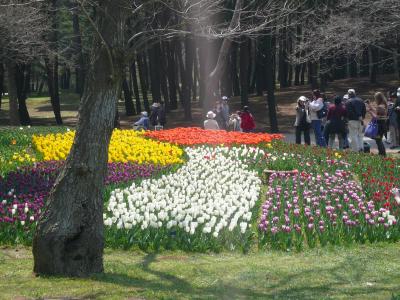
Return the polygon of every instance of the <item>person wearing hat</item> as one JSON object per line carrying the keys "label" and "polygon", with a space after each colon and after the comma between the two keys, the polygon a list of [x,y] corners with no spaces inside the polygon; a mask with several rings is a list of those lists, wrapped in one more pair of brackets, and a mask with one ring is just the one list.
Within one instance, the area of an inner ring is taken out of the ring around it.
{"label": "person wearing hat", "polygon": [[349,134],[351,141],[350,145],[352,150],[356,152],[363,152],[364,148],[364,144],[363,139],[364,136],[363,131],[363,121],[366,115],[366,106],[363,100],[356,96],[356,93],[354,89],[349,89],[348,91],[349,99],[346,104],[347,117],[348,119]]}
{"label": "person wearing hat", "polygon": [[304,96],[300,96],[297,101],[296,112],[296,118],[294,126],[295,128],[296,144],[301,144],[301,135],[303,132],[304,138],[304,140],[305,144],[310,145],[311,142],[310,137],[310,132],[311,122],[308,105],[308,99]]}
{"label": "person wearing hat", "polygon": [[322,121],[323,117],[319,116],[320,111],[323,111],[324,107],[324,101],[321,92],[318,90],[314,90],[312,93],[313,99],[310,103],[309,105],[311,122],[315,136],[315,140],[317,145],[321,147],[326,147],[326,143],[322,130]]}
{"label": "person wearing hat", "polygon": [[334,104],[329,107],[327,118],[328,123],[327,124],[327,133],[329,136],[329,147],[333,149],[333,143],[334,145],[336,134],[338,137],[339,149],[343,149],[344,145],[345,131],[345,125],[346,111],[342,103],[342,97],[336,96],[334,99]]}
{"label": "person wearing hat", "polygon": [[255,127],[256,127],[255,123],[254,118],[250,112],[248,106],[244,106],[242,111],[239,116],[240,116],[241,120],[241,128],[243,132],[247,132],[248,133],[254,131]]}
{"label": "person wearing hat", "polygon": [[159,121],[159,115],[160,103],[157,101],[153,103],[151,107],[150,118],[150,122],[153,127],[157,125],[158,125]]}
{"label": "person wearing hat", "polygon": [[204,121],[204,129],[207,130],[218,130],[220,129],[218,123],[215,119],[216,115],[213,111],[209,111],[206,116],[207,118],[208,119]]}
{"label": "person wearing hat", "polygon": [[142,111],[144,112],[141,112],[141,117],[138,121],[134,123],[134,129],[137,130],[142,130],[140,129],[148,130],[149,128],[149,122],[148,113],[146,111]]}

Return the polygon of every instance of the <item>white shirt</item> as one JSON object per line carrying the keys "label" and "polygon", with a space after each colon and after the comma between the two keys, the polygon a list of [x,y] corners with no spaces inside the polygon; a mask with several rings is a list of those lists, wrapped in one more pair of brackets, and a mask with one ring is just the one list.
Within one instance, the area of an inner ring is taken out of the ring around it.
{"label": "white shirt", "polygon": [[310,112],[310,116],[311,120],[321,120],[318,118],[317,111],[318,111],[322,109],[324,105],[323,99],[322,98],[318,98],[318,99],[312,101],[309,105]]}
{"label": "white shirt", "polygon": [[217,121],[213,119],[208,119],[204,121],[204,129],[209,130],[219,130],[219,127]]}

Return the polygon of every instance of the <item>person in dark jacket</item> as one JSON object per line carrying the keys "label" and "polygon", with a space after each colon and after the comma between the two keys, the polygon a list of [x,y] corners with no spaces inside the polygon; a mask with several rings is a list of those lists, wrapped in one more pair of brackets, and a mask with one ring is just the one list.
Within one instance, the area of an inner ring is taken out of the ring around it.
{"label": "person in dark jacket", "polygon": [[349,99],[346,105],[347,116],[348,120],[349,134],[351,141],[351,150],[358,152],[363,152],[364,148],[363,139],[363,121],[366,115],[366,107],[364,101],[358,97],[357,97],[354,89],[349,89],[348,93]]}
{"label": "person in dark jacket", "polygon": [[333,149],[333,143],[334,145],[336,134],[338,137],[339,145],[339,149],[343,149],[344,145],[345,131],[346,131],[345,126],[346,111],[343,105],[342,101],[342,97],[336,96],[334,99],[334,104],[329,107],[327,117],[327,122],[326,129],[329,136],[329,147]]}
{"label": "person in dark jacket", "polygon": [[166,116],[165,103],[162,101],[161,100],[160,105],[158,112],[158,122],[161,126],[165,127],[166,123]]}
{"label": "person in dark jacket", "polygon": [[151,107],[151,111],[149,121],[150,119],[150,123],[153,127],[157,125],[158,125],[159,120],[158,119],[159,115],[160,103],[156,102],[154,102]]}
{"label": "person in dark jacket", "polygon": [[254,131],[255,127],[256,127],[255,123],[254,118],[250,112],[248,106],[244,106],[243,110],[244,111],[240,113],[241,123],[241,128],[243,132],[250,132]]}
{"label": "person in dark jacket", "polygon": [[[395,102],[394,106],[394,110],[397,115],[397,123],[399,131],[400,133],[400,86],[397,91],[397,100]],[[399,143],[400,141],[400,136],[399,138]]]}

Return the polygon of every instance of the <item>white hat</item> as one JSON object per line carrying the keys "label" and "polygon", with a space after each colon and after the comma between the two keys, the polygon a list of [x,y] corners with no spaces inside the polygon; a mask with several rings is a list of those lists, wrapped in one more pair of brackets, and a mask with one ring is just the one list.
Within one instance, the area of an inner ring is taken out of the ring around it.
{"label": "white hat", "polygon": [[152,107],[160,107],[160,103],[156,102],[155,101],[152,105]]}
{"label": "white hat", "polygon": [[206,117],[210,119],[214,119],[216,116],[216,115],[213,111],[209,111],[206,116]]}
{"label": "white hat", "polygon": [[349,95],[355,95],[356,93],[354,89],[349,89],[348,92]]}
{"label": "white hat", "polygon": [[349,98],[349,94],[345,94],[343,97],[344,100],[348,100]]}
{"label": "white hat", "polygon": [[228,97],[226,96],[222,96],[222,100],[223,100],[227,101],[228,99]]}
{"label": "white hat", "polygon": [[148,115],[147,111],[142,111],[141,114],[142,115],[146,117],[148,116]]}
{"label": "white hat", "polygon": [[397,96],[400,97],[400,86],[397,90]]}
{"label": "white hat", "polygon": [[298,98],[298,101],[306,102],[307,100],[308,99],[304,96],[302,96]]}

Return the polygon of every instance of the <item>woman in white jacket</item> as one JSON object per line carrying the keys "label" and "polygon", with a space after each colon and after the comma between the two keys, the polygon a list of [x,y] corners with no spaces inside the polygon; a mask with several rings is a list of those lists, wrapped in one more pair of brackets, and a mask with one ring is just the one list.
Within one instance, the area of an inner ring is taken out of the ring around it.
{"label": "woman in white jacket", "polygon": [[324,107],[324,103],[323,99],[319,90],[314,90],[313,93],[313,101],[309,104],[311,123],[315,136],[316,143],[317,145],[322,147],[326,147],[326,142],[322,132],[322,121],[323,120],[318,117],[318,111],[322,110]]}

